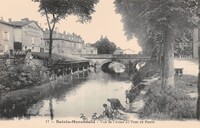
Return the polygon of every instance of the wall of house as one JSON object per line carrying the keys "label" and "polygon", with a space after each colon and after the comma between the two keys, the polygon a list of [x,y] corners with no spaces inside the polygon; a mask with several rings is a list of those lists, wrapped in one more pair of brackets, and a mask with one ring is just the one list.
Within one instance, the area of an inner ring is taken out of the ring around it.
{"label": "wall of house", "polygon": [[43,39],[43,32],[38,26],[35,22],[33,22],[29,24],[22,27],[22,40],[23,50],[26,50],[31,49],[32,52],[40,52],[41,48],[43,48],[44,50],[45,46]]}
{"label": "wall of house", "polygon": [[118,49],[114,51],[114,54],[123,54],[123,50]]}
{"label": "wall of house", "polygon": [[[54,32],[53,35],[53,42],[52,47],[53,45],[52,53],[67,54],[81,54],[82,52],[83,43],[81,37],[78,36],[74,34],[68,34],[64,33]],[[49,31],[47,30],[45,30],[44,34],[44,38],[46,43],[46,45],[49,40]]]}
{"label": "wall of house", "polygon": [[21,27],[15,27],[14,30],[14,42],[22,42],[22,31]]}
{"label": "wall of house", "polygon": [[97,49],[96,48],[89,45],[85,45],[82,50],[82,54],[97,54]]}
{"label": "wall of house", "polygon": [[0,23],[0,55],[4,55],[2,54],[7,53],[9,54],[11,49],[12,51],[13,49],[13,28],[12,26]]}

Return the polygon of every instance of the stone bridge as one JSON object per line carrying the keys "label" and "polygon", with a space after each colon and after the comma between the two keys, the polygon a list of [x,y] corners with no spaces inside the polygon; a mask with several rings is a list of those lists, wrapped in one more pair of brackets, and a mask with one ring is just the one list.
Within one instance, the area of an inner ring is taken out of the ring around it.
{"label": "stone bridge", "polygon": [[80,55],[77,55],[83,57],[90,60],[92,64],[95,64],[97,68],[101,68],[102,66],[103,65],[107,63],[112,62],[114,61],[119,62],[125,65],[127,67],[125,68],[130,68],[130,66],[136,65],[141,62],[145,62],[150,60],[150,57],[136,54],[84,54]]}

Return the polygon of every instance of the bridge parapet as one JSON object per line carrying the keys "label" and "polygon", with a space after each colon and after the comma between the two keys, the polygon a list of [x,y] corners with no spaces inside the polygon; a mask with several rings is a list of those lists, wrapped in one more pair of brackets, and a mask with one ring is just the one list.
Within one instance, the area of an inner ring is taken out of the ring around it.
{"label": "bridge parapet", "polygon": [[147,56],[137,55],[139,54],[80,54],[77,56],[79,56],[89,59],[141,59],[148,60],[151,58]]}
{"label": "bridge parapet", "polygon": [[89,59],[111,59],[112,58],[112,54],[77,54],[75,55],[79,56]]}
{"label": "bridge parapet", "polygon": [[114,54],[113,53],[112,58],[121,59],[150,59],[150,57],[146,56],[144,56],[136,54]]}

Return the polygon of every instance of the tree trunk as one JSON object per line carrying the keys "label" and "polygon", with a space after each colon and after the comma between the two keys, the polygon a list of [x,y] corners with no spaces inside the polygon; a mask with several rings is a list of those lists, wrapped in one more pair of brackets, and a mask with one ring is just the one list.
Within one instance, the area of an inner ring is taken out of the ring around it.
{"label": "tree trunk", "polygon": [[52,35],[53,37],[53,31],[51,30],[49,30],[50,34],[49,32],[49,55],[48,60],[49,58],[49,62],[51,62],[52,56],[52,46],[53,40]]}
{"label": "tree trunk", "polygon": [[[200,60],[199,58],[199,67],[198,80],[197,87],[198,91],[198,95],[197,106],[196,112],[197,120],[200,120]],[[198,53],[200,59],[200,57],[200,46],[198,49]]]}
{"label": "tree trunk", "polygon": [[163,69],[162,74],[162,85],[165,89],[166,88],[174,87],[174,31],[172,27],[171,28],[170,24],[171,26],[170,17],[168,17],[168,26],[167,24],[164,31],[163,54],[163,63],[162,67],[163,65],[162,71]]}
{"label": "tree trunk", "polygon": [[[197,107],[196,112],[197,120],[200,120],[200,46],[198,46],[198,54],[199,66],[198,81],[197,86],[198,94]],[[200,0],[198,0],[198,10],[197,15],[199,19],[200,17],[200,13],[199,15],[200,11]],[[200,35],[199,37],[200,33],[199,35],[200,31],[200,29],[198,26],[198,42],[200,42]]]}

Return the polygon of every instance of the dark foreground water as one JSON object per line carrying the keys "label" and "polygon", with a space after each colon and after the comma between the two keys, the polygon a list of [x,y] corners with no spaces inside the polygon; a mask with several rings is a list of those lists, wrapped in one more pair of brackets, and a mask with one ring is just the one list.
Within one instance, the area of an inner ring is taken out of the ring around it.
{"label": "dark foreground water", "polygon": [[[59,88],[57,88],[50,92],[46,91],[27,97],[22,96],[22,99],[18,94],[16,99],[11,97],[8,101],[7,99],[4,104],[0,108],[0,117],[2,118],[11,119],[16,117],[19,118],[29,118],[42,117],[65,118],[70,117],[79,118],[81,113],[82,113],[88,117],[91,117],[95,112],[102,115],[103,109],[103,104],[105,103],[110,104],[107,102],[107,98],[118,98],[125,107],[125,92],[132,84],[128,81],[121,81],[113,80],[110,75],[102,72],[96,73],[92,72],[89,76],[87,80],[78,84],[70,85],[70,88],[64,85]],[[27,93],[31,91],[31,88],[24,91]]]}

